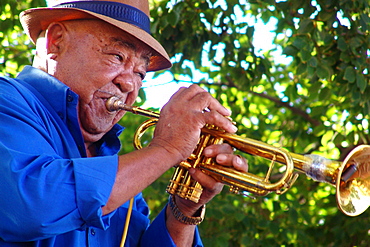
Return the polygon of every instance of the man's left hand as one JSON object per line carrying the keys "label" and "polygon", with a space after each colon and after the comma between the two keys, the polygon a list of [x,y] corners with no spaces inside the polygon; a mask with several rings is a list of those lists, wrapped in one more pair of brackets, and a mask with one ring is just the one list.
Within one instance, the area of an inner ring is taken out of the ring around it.
{"label": "man's left hand", "polygon": [[[203,186],[203,191],[199,203],[195,203],[189,200],[183,199],[178,197],[176,201],[179,207],[183,213],[188,212],[196,211],[204,204],[208,203],[215,195],[219,194],[222,190],[224,185],[220,182],[202,172],[200,169],[194,168],[190,168],[189,172],[193,178],[199,182]],[[238,155],[233,154],[233,149],[230,145],[226,144],[221,144],[219,145],[211,145],[205,148],[204,153],[205,157],[214,158],[217,164],[229,167],[232,167],[236,170],[242,172],[248,172],[248,164],[246,159]]]}

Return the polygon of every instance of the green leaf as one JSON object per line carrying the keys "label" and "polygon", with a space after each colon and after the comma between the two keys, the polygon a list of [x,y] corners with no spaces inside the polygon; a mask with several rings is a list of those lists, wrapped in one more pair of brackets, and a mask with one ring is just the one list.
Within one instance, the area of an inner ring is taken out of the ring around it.
{"label": "green leaf", "polygon": [[300,75],[306,72],[307,70],[307,64],[305,63],[300,63],[297,67],[296,74],[299,75]]}
{"label": "green leaf", "polygon": [[[316,118],[321,116],[324,115],[325,111],[326,113],[326,107],[321,105],[320,106],[316,106],[312,107],[311,113],[310,115]],[[321,91],[318,93],[319,94]]]}
{"label": "green leaf", "polygon": [[328,67],[323,65],[324,64],[319,64],[321,65],[316,68],[316,72],[319,78],[325,79],[329,78],[330,74],[330,71]]}
{"label": "green leaf", "polygon": [[366,84],[368,84],[365,79],[364,75],[363,75],[359,73],[357,73],[356,76],[356,82],[358,87],[363,94],[365,90],[368,85]]}
{"label": "green leaf", "polygon": [[162,34],[166,39],[170,39],[169,38],[174,32],[174,28],[170,25],[168,25],[163,29]]}
{"label": "green leaf", "polygon": [[311,57],[309,61],[308,62],[309,66],[313,67],[317,67],[318,63],[318,62],[316,57]]}
{"label": "green leaf", "polygon": [[[308,50],[303,49],[302,51],[301,49],[301,55],[302,61],[308,62],[312,57],[311,54],[312,53]],[[316,64],[317,66],[317,61],[315,62]],[[316,66],[312,66],[310,67],[314,67]]]}
{"label": "green leaf", "polygon": [[323,125],[316,127],[314,130],[313,134],[316,136],[322,136],[326,131],[326,130],[325,126],[321,126]]}
{"label": "green leaf", "polygon": [[351,38],[349,42],[349,46],[353,48],[358,48],[358,47],[362,46],[363,42],[361,39],[362,38],[356,37],[352,37],[354,38]]}
{"label": "green leaf", "polygon": [[298,37],[294,40],[293,45],[294,46],[299,50],[302,49],[307,46],[308,46],[308,43],[306,38],[302,37]]}
{"label": "green leaf", "polygon": [[350,62],[351,62],[351,58],[352,58],[349,52],[345,51],[343,52],[341,52],[340,57],[341,60],[347,63]]}
{"label": "green leaf", "polygon": [[300,21],[299,26],[298,33],[307,34],[307,33],[311,33],[314,28],[313,23],[314,22],[310,19],[303,19],[305,20],[301,20],[301,23]]}
{"label": "green leaf", "polygon": [[173,11],[169,12],[169,13],[167,17],[168,23],[173,26],[176,26],[177,22],[178,23],[180,16],[178,12],[176,11]]}
{"label": "green leaf", "polygon": [[320,11],[318,17],[319,20],[326,21],[333,17],[333,12],[335,11],[329,11],[331,12],[325,11]]}
{"label": "green leaf", "polygon": [[339,37],[337,42],[338,48],[338,49],[342,51],[346,51],[348,48],[348,46],[344,38],[343,37]]}
{"label": "green leaf", "polygon": [[355,82],[356,78],[356,72],[354,68],[349,66],[345,69],[344,78],[345,79],[350,82],[352,83]]}
{"label": "green leaf", "polygon": [[292,45],[288,45],[288,46],[284,48],[283,53],[284,54],[288,56],[296,56],[296,55],[298,51],[298,49],[297,49]]}
{"label": "green leaf", "polygon": [[335,57],[329,56],[331,57],[328,57],[324,58],[323,63],[327,66],[332,66],[337,63],[337,61]]}
{"label": "green leaf", "polygon": [[331,95],[330,94],[330,89],[326,87],[322,89],[319,94],[319,100],[322,101],[326,101],[324,100],[329,99]]}

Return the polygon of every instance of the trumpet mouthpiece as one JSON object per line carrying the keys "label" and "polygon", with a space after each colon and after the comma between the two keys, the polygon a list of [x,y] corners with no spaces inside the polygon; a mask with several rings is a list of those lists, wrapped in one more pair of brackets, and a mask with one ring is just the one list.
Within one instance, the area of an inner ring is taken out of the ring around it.
{"label": "trumpet mouthpiece", "polygon": [[111,112],[121,110],[132,111],[131,107],[125,104],[124,103],[122,100],[115,96],[111,96],[106,102],[106,109]]}

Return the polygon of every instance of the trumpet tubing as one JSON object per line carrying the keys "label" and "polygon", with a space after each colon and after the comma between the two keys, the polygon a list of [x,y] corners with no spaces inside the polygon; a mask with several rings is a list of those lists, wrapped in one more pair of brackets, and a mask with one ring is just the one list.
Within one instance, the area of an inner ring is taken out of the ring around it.
{"label": "trumpet tubing", "polygon": [[[198,202],[202,192],[202,186],[189,175],[188,168],[198,168],[218,181],[230,187],[230,191],[234,193],[242,193],[246,192],[261,196],[274,192],[280,194],[288,190],[298,177],[298,173],[302,173],[316,181],[328,183],[336,187],[336,198],[339,209],[345,214],[351,216],[356,216],[364,212],[370,205],[370,145],[362,145],[353,149],[343,162],[335,161],[316,155],[302,155],[293,153],[256,140],[228,133],[214,125],[206,125],[202,130],[198,143],[192,154],[177,166],[167,188],[168,193],[178,195],[183,198]],[[208,158],[203,155],[203,150],[208,146],[214,144],[220,144],[224,142],[247,154],[264,158],[270,161],[269,169],[264,177],[247,172],[241,172],[229,167],[218,165],[212,158]],[[161,114],[136,107],[126,105],[115,96],[106,101],[106,107],[110,111],[124,110],[151,118],[139,126],[135,134],[133,143],[136,149],[142,149],[141,137],[148,128],[156,124]],[[278,181],[271,182],[270,177],[275,163],[279,163],[285,166],[285,170]]]}

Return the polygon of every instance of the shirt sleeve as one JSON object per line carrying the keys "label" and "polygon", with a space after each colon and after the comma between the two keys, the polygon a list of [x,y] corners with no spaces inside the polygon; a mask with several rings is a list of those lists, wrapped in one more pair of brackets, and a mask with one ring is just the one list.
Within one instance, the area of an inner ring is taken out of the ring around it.
{"label": "shirt sleeve", "polygon": [[58,119],[54,118],[35,102],[26,101],[14,93],[2,91],[0,103],[0,169],[1,173],[0,186],[0,238],[6,241],[31,241],[46,238],[74,230],[92,226],[104,229],[109,226],[109,216],[102,216],[101,208],[106,202],[113,186],[118,164],[118,157],[115,155],[103,157],[85,158],[79,157],[76,145],[67,128],[61,124],[57,124]]}
{"label": "shirt sleeve", "polygon": [[[176,247],[176,246],[171,237],[167,229],[166,224],[166,207],[164,207],[164,208],[151,224],[145,232],[142,237],[140,246],[143,247],[149,247],[153,246],[153,243],[160,243],[160,246],[167,247]],[[199,232],[198,227],[196,227],[194,235],[194,241],[192,246],[196,247],[200,247],[203,246]]]}
{"label": "shirt sleeve", "polygon": [[[113,185],[116,171],[117,156],[66,160],[46,155],[35,156],[17,153],[17,158],[13,158],[15,153],[5,149],[3,145],[0,145],[2,178],[0,185],[0,201],[2,209],[0,213],[0,237],[9,241],[30,241],[49,237],[89,226],[105,228],[109,225],[109,217],[103,217],[101,207],[105,205]],[[19,163],[27,162],[27,166],[19,170]]]}

